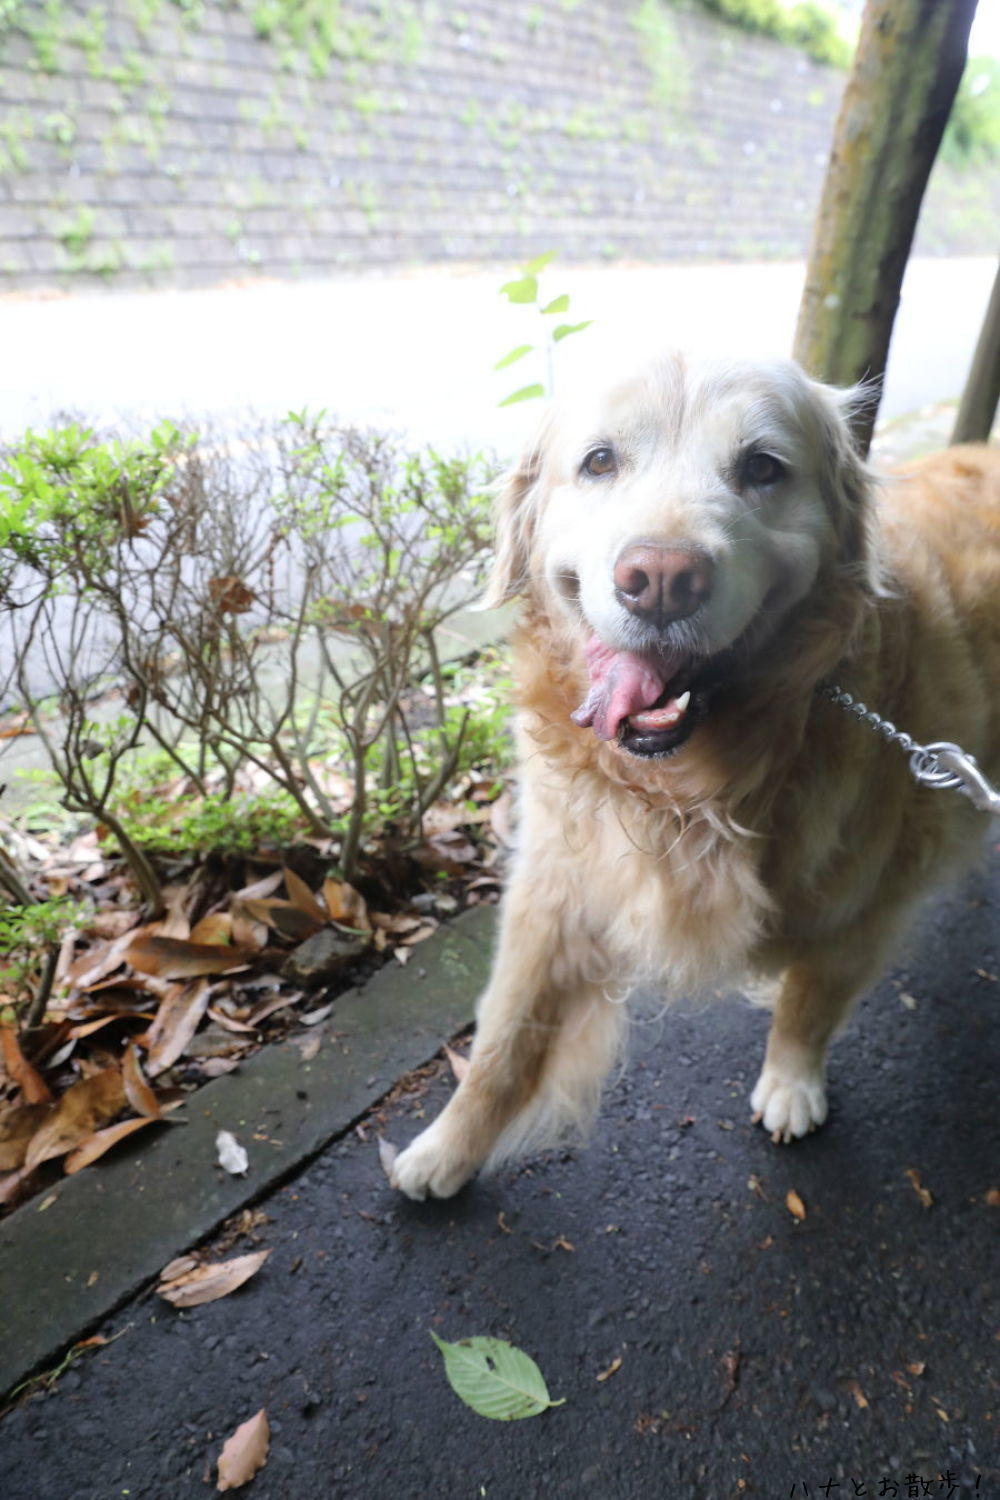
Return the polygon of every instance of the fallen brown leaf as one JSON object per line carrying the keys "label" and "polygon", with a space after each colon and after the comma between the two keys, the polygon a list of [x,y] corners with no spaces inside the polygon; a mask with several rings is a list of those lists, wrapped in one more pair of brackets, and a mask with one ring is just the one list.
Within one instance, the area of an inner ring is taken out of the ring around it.
{"label": "fallen brown leaf", "polygon": [[154,936],[185,941],[190,938],[190,923],[184,908],[189,894],[187,886],[166,886],[162,893],[166,911],[164,916],[159,920],[150,924],[147,931]]}
{"label": "fallen brown leaf", "polygon": [[73,1025],[69,1030],[68,1037],[74,1041],[84,1039],[124,1017],[136,1017],[148,1019],[152,1019],[152,1012],[141,1012],[133,1010],[117,1010],[110,1013],[99,1016],[91,1020]]}
{"label": "fallen brown leaf", "polygon": [[27,1198],[34,1191],[36,1179],[34,1168],[22,1168],[0,1175],[0,1206],[11,1208],[17,1205],[23,1198]]}
{"label": "fallen brown leaf", "polygon": [[985,1195],[985,1202],[988,1206],[995,1207],[1000,1207],[1000,1188],[992,1188],[987,1191]]}
{"label": "fallen brown leaf", "polygon": [[212,1264],[200,1264],[167,1281],[161,1282],[156,1289],[156,1293],[176,1307],[185,1308],[212,1302],[230,1294],[257,1273],[272,1252],[267,1249]]}
{"label": "fallen brown leaf", "polygon": [[438,929],[438,923],[432,919],[426,919],[403,935],[399,940],[402,945],[411,946],[424,941],[433,935]]}
{"label": "fallen brown leaf", "polygon": [[360,930],[370,930],[372,925],[368,915],[366,902],[359,892],[348,883],[326,878],[322,887],[322,897],[330,919],[343,925]]}
{"label": "fallen brown leaf", "polygon": [[88,924],[87,930],[99,938],[111,940],[120,937],[134,929],[138,922],[138,915],[136,911],[109,909],[108,910],[95,912]]}
{"label": "fallen brown leaf", "polygon": [[807,1211],[804,1202],[798,1193],[793,1188],[787,1192],[785,1202],[788,1210],[798,1221],[804,1221],[807,1215]]}
{"label": "fallen brown leaf", "polygon": [[240,1056],[233,1057],[213,1056],[197,1060],[197,1072],[200,1080],[207,1080],[222,1076],[237,1069],[240,1065]]}
{"label": "fallen brown leaf", "polygon": [[190,939],[192,943],[211,945],[224,945],[231,944],[233,940],[233,923],[231,914],[227,911],[209,913],[200,919],[191,930]]}
{"label": "fallen brown leaf", "polygon": [[257,1414],[239,1426],[224,1444],[218,1463],[218,1476],[217,1491],[225,1491],[238,1488],[246,1484],[266,1462],[269,1446],[269,1428],[265,1409],[262,1408]]}
{"label": "fallen brown leaf", "polygon": [[142,1128],[157,1122],[157,1117],[145,1115],[138,1118],[131,1118],[100,1130],[96,1131],[84,1140],[73,1150],[67,1154],[64,1164],[64,1169],[67,1175],[72,1175],[96,1160],[117,1143]]}
{"label": "fallen brown leaf", "polygon": [[600,1384],[606,1381],[621,1368],[623,1360],[621,1355],[615,1357],[607,1367],[596,1375],[596,1379]]}
{"label": "fallen brown leaf", "polygon": [[121,1071],[115,1067],[104,1069],[73,1085],[62,1097],[51,1114],[34,1136],[25,1155],[25,1167],[29,1169],[45,1161],[65,1154],[79,1145],[99,1127],[114,1118],[124,1107],[126,1100]]}
{"label": "fallen brown leaf", "polygon": [[283,882],[283,872],[279,869],[258,880],[243,887],[234,893],[234,899],[261,899],[271,896]]}
{"label": "fallen brown leaf", "polygon": [[863,1410],[869,1408],[869,1403],[861,1389],[859,1382],[853,1379],[846,1382],[846,1389],[852,1396],[858,1408]]}
{"label": "fallen brown leaf", "polygon": [[30,1142],[53,1107],[49,1102],[16,1104],[0,1111],[0,1172],[17,1171],[22,1165]]}
{"label": "fallen brown leaf", "polygon": [[125,949],[141,934],[150,930],[144,927],[125,931],[114,939],[85,951],[70,965],[65,974],[65,982],[71,988],[86,989],[105,978],[123,965]]}
{"label": "fallen brown leaf", "polygon": [[478,856],[475,846],[458,831],[448,834],[434,835],[412,852],[414,860],[424,868],[451,874],[462,874],[468,865],[475,862]]}
{"label": "fallen brown leaf", "polygon": [[268,939],[268,929],[267,924],[252,916],[244,907],[241,899],[234,898],[230,905],[231,931],[233,944],[248,952],[257,953],[266,946]]}
{"label": "fallen brown leaf", "polygon": [[134,1041],[130,1042],[125,1052],[122,1065],[122,1075],[126,1098],[131,1106],[139,1115],[154,1119],[160,1117],[161,1109],[155,1093],[145,1078]]}
{"label": "fallen brown leaf", "polygon": [[326,925],[325,915],[319,920],[307,915],[297,906],[291,902],[276,898],[262,899],[241,898],[241,906],[244,913],[253,919],[263,923],[282,936],[298,942],[312,935]]}
{"label": "fallen brown leaf", "polygon": [[197,944],[185,939],[146,935],[135,939],[125,950],[125,959],[137,971],[170,980],[178,980],[225,972],[246,965],[253,955],[226,944]]}
{"label": "fallen brown leaf", "polygon": [[210,1018],[225,1030],[238,1034],[255,1034],[258,1028],[251,1023],[242,1021],[219,1009],[209,1006],[207,1012]]}
{"label": "fallen brown leaf", "polygon": [[147,1037],[148,1050],[146,1070],[150,1076],[155,1076],[169,1067],[184,1053],[207,1008],[210,990],[206,979],[200,979],[189,985],[175,985],[161,1003]]}
{"label": "fallen brown leaf", "polygon": [[319,903],[308,885],[291,868],[284,868],[283,872],[286,890],[291,904],[318,926],[324,926],[327,921],[327,913]]}
{"label": "fallen brown leaf", "polygon": [[931,1192],[922,1185],[919,1172],[913,1168],[907,1168],[904,1174],[913,1187],[923,1207],[928,1208],[933,1205],[933,1198]]}
{"label": "fallen brown leaf", "polygon": [[450,833],[473,820],[480,821],[489,816],[488,811],[479,810],[471,814],[465,806],[453,803],[438,801],[431,805],[422,815],[422,828],[425,836],[434,836]]}
{"label": "fallen brown leaf", "polygon": [[297,1003],[303,999],[303,992],[290,992],[277,995],[268,1000],[263,1001],[251,1011],[247,1019],[248,1026],[253,1030],[257,1030],[261,1022],[272,1014]]}
{"label": "fallen brown leaf", "polygon": [[172,1260],[160,1271],[160,1282],[168,1282],[176,1279],[196,1267],[199,1263],[195,1256],[183,1255]]}
{"label": "fallen brown leaf", "polygon": [[4,1068],[9,1078],[20,1088],[25,1104],[37,1104],[51,1101],[52,1093],[39,1073],[23,1056],[16,1031],[11,1027],[2,1027],[0,1033]]}
{"label": "fallen brown leaf", "polygon": [[210,598],[220,614],[249,612],[257,596],[236,575],[208,579],[208,589]]}

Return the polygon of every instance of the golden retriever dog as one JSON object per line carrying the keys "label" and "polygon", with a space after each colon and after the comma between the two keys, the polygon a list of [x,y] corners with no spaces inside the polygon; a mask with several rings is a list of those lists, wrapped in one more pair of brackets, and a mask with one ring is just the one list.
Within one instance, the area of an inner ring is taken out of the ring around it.
{"label": "golden retriever dog", "polygon": [[834,682],[921,742],[957,742],[991,779],[1000,776],[1000,457],[990,448],[955,448],[876,485],[852,445],[848,424],[854,397],[811,381],[794,363],[700,363],[671,355],[595,399],[554,412],[501,490],[489,604],[525,597],[514,647],[519,694],[521,824],[492,974],[480,1006],[470,1068],[445,1110],[393,1163],[390,1181],[413,1199],[454,1194],[475,1172],[587,1122],[623,1042],[628,990],[641,983],[678,996],[736,983],[748,974],[779,980],[769,1040],[750,1108],[776,1141],[802,1137],[826,1119],[825,1051],[854,1000],[875,977],[914,902],[979,848],[987,819],[962,792],[919,785],[903,752],[821,692]]}

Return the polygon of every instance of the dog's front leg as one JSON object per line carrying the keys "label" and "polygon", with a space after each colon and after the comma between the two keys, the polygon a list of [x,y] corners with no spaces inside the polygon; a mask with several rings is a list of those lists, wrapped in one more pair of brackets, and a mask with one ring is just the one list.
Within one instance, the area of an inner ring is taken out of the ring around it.
{"label": "dog's front leg", "polygon": [[581,969],[580,953],[570,953],[563,936],[566,893],[546,889],[536,875],[515,880],[506,898],[498,948],[490,981],[480,1003],[469,1070],[445,1110],[394,1162],[390,1182],[412,1199],[453,1196],[484,1162],[512,1155],[526,1140],[553,1139],[566,1124],[582,1124],[595,1108],[602,1080],[617,1050],[622,1012]]}
{"label": "dog's front leg", "polygon": [[828,952],[823,958],[795,963],[786,971],[776,1004],[762,1071],[750,1099],[754,1117],[777,1141],[789,1142],[819,1127],[826,1119],[825,1061],[828,1044],[870,975],[870,954],[858,963],[849,951],[836,956]]}

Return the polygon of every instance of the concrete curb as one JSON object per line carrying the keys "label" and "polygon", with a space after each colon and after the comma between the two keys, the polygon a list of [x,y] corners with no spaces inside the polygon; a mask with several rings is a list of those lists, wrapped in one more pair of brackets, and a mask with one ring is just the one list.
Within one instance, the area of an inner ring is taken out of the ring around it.
{"label": "concrete curb", "polygon": [[[71,1178],[0,1222],[0,1270],[4,1333],[0,1349],[0,1393],[6,1393],[32,1372],[42,1369],[179,1254],[213,1231],[224,1219],[259,1197],[351,1126],[403,1074],[431,1059],[443,1042],[472,1021],[475,999],[486,978],[496,910],[487,906],[468,913],[421,945],[406,968],[393,965],[382,970],[363,988],[341,995],[323,1031],[319,1054],[306,1063],[295,1040],[268,1046],[237,1070],[197,1090],[185,1108],[186,1124],[170,1126]],[[215,1135],[222,1128],[232,1130],[250,1153],[250,1169],[245,1177],[229,1176],[216,1165]],[[372,1145],[373,1182],[381,1173]]]}

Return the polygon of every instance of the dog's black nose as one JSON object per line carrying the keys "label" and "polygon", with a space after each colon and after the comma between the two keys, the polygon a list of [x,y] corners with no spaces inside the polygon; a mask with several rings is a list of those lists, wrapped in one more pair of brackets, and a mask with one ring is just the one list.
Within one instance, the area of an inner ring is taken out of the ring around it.
{"label": "dog's black nose", "polygon": [[714,567],[710,557],[698,548],[683,546],[662,546],[650,543],[641,543],[626,548],[615,563],[613,579],[616,596],[628,611],[660,628],[693,615],[710,598],[714,577]]}

